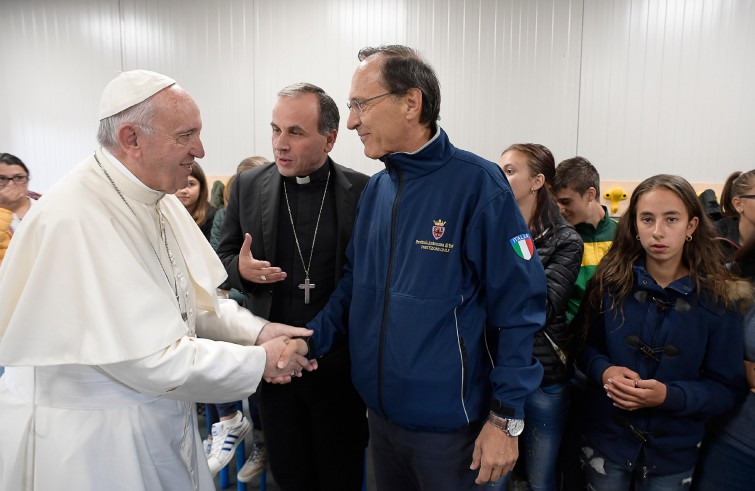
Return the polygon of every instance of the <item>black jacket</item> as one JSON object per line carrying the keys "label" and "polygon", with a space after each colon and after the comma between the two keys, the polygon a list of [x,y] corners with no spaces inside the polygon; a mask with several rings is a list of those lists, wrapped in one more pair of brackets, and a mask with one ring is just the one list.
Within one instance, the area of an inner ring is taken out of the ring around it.
{"label": "black jacket", "polygon": [[717,233],[716,241],[718,242],[726,258],[727,262],[732,261],[734,253],[739,249],[740,236],[739,231],[739,217],[725,217],[715,222]]}
{"label": "black jacket", "polygon": [[[254,314],[265,318],[269,318],[272,302],[272,287],[268,285],[257,285],[241,278],[238,269],[239,250],[247,232],[253,236],[251,251],[254,258],[276,264],[275,258],[279,204],[281,198],[282,178],[274,162],[255,169],[249,170],[239,174],[232,188],[223,224],[220,242],[217,252],[228,273],[228,283],[248,296],[247,306]],[[336,282],[341,278],[345,257],[345,251],[351,237],[357,204],[369,177],[361,173],[337,164],[329,158],[325,165],[332,164],[337,214],[337,246],[336,261],[334,265]]]}
{"label": "black jacket", "polygon": [[544,232],[535,238],[534,242],[545,271],[547,282],[546,326],[535,334],[533,352],[544,368],[544,375],[541,385],[567,382],[570,374],[567,368],[571,363],[563,364],[548,338],[554,342],[566,356],[569,356],[568,349],[570,335],[566,318],[566,307],[581,265],[584,247],[581,237],[571,225],[558,214],[551,214],[555,217],[552,223],[545,224]]}

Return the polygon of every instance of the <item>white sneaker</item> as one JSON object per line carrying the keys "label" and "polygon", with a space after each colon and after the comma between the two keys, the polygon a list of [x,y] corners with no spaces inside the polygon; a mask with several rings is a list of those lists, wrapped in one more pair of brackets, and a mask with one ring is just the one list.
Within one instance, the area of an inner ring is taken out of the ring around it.
{"label": "white sneaker", "polygon": [[264,443],[254,443],[249,457],[243,467],[238,471],[237,478],[238,482],[246,483],[250,481],[259,474],[266,468],[267,462],[266,451]]}
{"label": "white sneaker", "polygon": [[205,438],[202,443],[205,456],[206,460],[211,455],[212,447],[212,442],[209,438]]}
{"label": "white sneaker", "polygon": [[207,460],[211,473],[214,476],[232,460],[236,448],[242,442],[244,438],[251,430],[251,426],[247,419],[238,410],[236,415],[233,419],[219,422],[212,425],[212,433],[213,437],[210,455]]}

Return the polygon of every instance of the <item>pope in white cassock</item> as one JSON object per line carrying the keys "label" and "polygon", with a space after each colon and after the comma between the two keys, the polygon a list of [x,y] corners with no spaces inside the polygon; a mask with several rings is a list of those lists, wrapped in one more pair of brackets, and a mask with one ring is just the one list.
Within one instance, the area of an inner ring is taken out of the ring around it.
{"label": "pope in white cassock", "polygon": [[316,366],[305,359],[306,343],[290,337],[310,334],[305,329],[287,329],[254,316],[231,301],[218,301],[214,288],[224,280],[225,270],[190,215],[172,193],[186,186],[192,162],[203,155],[200,112],[190,95],[166,76],[137,69],[120,75],[110,82],[101,96],[98,142],[103,146],[58,183],[29,211],[14,237],[0,270],[0,365],[8,368],[0,380],[0,490],[212,490],[214,485],[200,444],[193,402],[239,401],[254,392],[262,376],[282,383]]}

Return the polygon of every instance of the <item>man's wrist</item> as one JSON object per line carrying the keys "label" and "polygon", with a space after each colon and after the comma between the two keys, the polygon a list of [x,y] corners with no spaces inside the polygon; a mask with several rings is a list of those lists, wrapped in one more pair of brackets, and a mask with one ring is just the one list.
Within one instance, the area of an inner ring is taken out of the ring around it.
{"label": "man's wrist", "polygon": [[504,418],[491,411],[486,421],[503,432],[503,433],[512,438],[517,437],[523,432],[524,426],[524,420],[509,418]]}

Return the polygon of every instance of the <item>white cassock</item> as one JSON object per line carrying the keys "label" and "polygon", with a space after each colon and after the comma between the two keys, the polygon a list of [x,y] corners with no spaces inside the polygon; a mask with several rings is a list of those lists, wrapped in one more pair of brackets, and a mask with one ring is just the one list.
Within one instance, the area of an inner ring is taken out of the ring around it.
{"label": "white cassock", "polygon": [[[85,160],[48,192],[26,216],[0,268],[0,366],[8,367],[0,380],[0,490],[215,490],[199,439],[194,402],[226,402],[242,399],[255,391],[264,370],[266,356],[263,348],[252,346],[265,321],[229,301],[219,303],[214,290],[225,278],[223,266],[186,210],[174,196],[154,191],[137,181],[121,164],[99,150],[96,157],[113,180],[112,184],[93,156]],[[166,251],[172,251],[173,265]]]}

